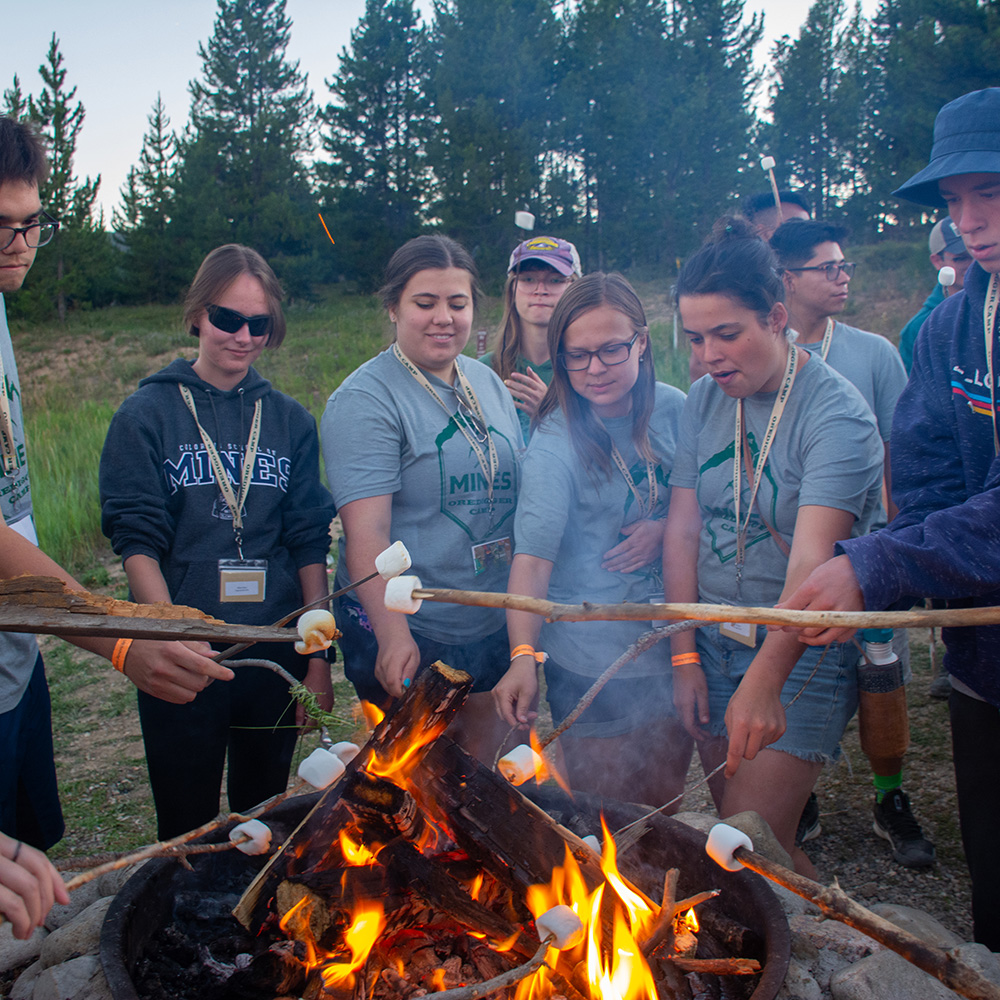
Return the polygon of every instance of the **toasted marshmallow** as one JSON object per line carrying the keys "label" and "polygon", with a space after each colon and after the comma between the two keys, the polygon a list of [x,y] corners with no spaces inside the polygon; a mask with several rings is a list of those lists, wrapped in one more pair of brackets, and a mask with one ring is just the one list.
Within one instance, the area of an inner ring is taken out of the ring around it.
{"label": "toasted marshmallow", "polygon": [[520,785],[532,779],[545,764],[543,758],[532,748],[524,743],[515,747],[507,754],[498,761],[498,768],[502,776],[512,784]]}
{"label": "toasted marshmallow", "polygon": [[305,655],[329,648],[333,639],[339,635],[333,615],[325,609],[314,609],[306,612],[299,617],[297,625],[302,641],[295,642],[295,651],[300,654]]}

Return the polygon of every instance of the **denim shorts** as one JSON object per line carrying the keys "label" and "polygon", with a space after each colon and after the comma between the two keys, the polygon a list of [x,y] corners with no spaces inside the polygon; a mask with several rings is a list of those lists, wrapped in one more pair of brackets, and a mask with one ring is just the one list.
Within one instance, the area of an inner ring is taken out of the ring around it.
{"label": "denim shorts", "polygon": [[[781,700],[785,707],[787,730],[771,747],[806,761],[827,763],[837,760],[840,754],[840,740],[847,725],[857,709],[857,662],[860,655],[852,643],[838,643],[823,647],[804,646],[804,651],[783,686]],[[708,687],[710,719],[707,729],[715,736],[726,735],[724,717],[729,701],[768,633],[762,625],[757,628],[757,648],[753,649],[720,633],[718,624],[701,626],[697,631],[697,647]]]}
{"label": "denim shorts", "polygon": [[[438,660],[457,670],[463,670],[473,677],[472,693],[490,692],[511,665],[506,625],[500,629],[479,639],[460,644],[447,644],[423,636],[411,629],[411,633],[420,653],[419,671]],[[342,596],[334,601],[333,610],[338,629],[343,633],[338,641],[343,658],[345,675],[355,688],[359,698],[387,709],[393,700],[375,677],[375,664],[378,651],[378,644],[364,608],[350,597]]]}
{"label": "denim shorts", "polygon": [[[619,678],[614,676],[601,690],[570,730],[570,735],[582,738],[610,738],[624,735],[641,728],[648,723],[676,716],[672,695],[672,686],[669,671],[665,665],[663,675]],[[580,675],[564,669],[549,659],[544,666],[546,693],[554,724],[558,726],[576,706],[595,681],[595,677]]]}

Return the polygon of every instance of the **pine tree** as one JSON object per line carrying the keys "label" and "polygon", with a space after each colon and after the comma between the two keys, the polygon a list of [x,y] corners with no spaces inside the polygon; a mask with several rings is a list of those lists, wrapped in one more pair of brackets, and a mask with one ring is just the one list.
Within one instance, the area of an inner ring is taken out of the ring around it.
{"label": "pine tree", "polygon": [[178,272],[173,234],[169,233],[178,159],[176,134],[169,129],[170,121],[159,93],[148,118],[149,130],[144,137],[138,165],[131,168],[122,192],[122,206],[113,215],[113,227],[125,243],[124,286],[128,297],[144,301],[171,301],[179,287],[191,276]]}
{"label": "pine tree", "polygon": [[103,230],[103,219],[93,215],[101,178],[79,180],[75,175],[74,163],[77,141],[85,119],[85,110],[81,102],[74,103],[77,87],[66,88],[67,75],[57,37],[53,33],[45,61],[38,69],[44,85],[38,97],[22,96],[18,79],[4,95],[8,109],[19,108],[22,115],[36,123],[48,147],[50,175],[39,191],[43,207],[62,224],[55,238],[36,258],[31,281],[14,301],[13,309],[23,314],[41,315],[54,306],[61,322],[65,321],[68,306],[74,302],[107,305],[114,297],[114,257],[110,242]]}
{"label": "pine tree", "polygon": [[430,88],[439,125],[428,149],[428,158],[440,186],[433,210],[447,232],[464,243],[476,256],[481,271],[487,279],[503,275],[512,246],[521,235],[513,227],[513,213],[536,200],[541,190],[543,157],[551,142],[550,126],[560,28],[550,0],[436,0],[433,36],[434,64]]}
{"label": "pine tree", "polygon": [[430,196],[430,174],[426,164],[426,145],[432,122],[432,107],[427,93],[426,30],[419,24],[412,0],[367,0],[365,14],[351,35],[350,48],[342,51],[336,76],[326,81],[334,99],[320,114],[326,128],[321,141],[332,160],[318,167],[325,184],[324,200],[327,219],[335,234],[337,249],[334,255],[341,272],[359,278],[363,287],[372,288],[393,250],[421,230]]}
{"label": "pine tree", "polygon": [[193,268],[209,249],[221,242],[242,242],[255,248],[267,258],[292,292],[306,290],[315,264],[312,258],[322,236],[302,160],[311,147],[313,119],[312,96],[297,64],[285,58],[292,23],[285,14],[285,0],[219,0],[212,37],[198,49],[203,63],[202,79],[191,82],[191,123],[181,142],[174,227],[188,247],[187,263]]}

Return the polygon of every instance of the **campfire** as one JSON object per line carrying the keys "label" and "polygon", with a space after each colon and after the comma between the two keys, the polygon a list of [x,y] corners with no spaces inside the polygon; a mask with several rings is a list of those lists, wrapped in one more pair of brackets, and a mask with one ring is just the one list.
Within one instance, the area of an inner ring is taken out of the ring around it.
{"label": "campfire", "polygon": [[307,998],[374,998],[398,1000],[444,991],[455,1000],[494,993],[516,999],[691,997],[704,978],[748,976],[747,988],[703,994],[748,996],[762,967],[757,959],[699,954],[699,906],[718,894],[711,886],[689,898],[678,898],[678,870],[667,870],[656,899],[620,872],[614,838],[605,824],[602,855],[442,734],[472,685],[468,676],[439,664],[423,674],[392,716],[378,723],[368,744],[318,802],[246,891],[234,913],[248,931],[269,935],[276,942],[253,963],[283,991]]}

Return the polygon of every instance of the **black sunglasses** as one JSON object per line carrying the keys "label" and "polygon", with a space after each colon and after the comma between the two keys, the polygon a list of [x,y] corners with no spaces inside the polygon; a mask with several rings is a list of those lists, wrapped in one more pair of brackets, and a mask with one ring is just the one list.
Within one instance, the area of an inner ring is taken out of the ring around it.
{"label": "black sunglasses", "polygon": [[270,335],[272,324],[272,317],[268,315],[263,315],[248,317],[234,310],[213,304],[209,304],[206,309],[209,320],[216,328],[226,333],[235,334],[246,325],[252,338],[263,337]]}

